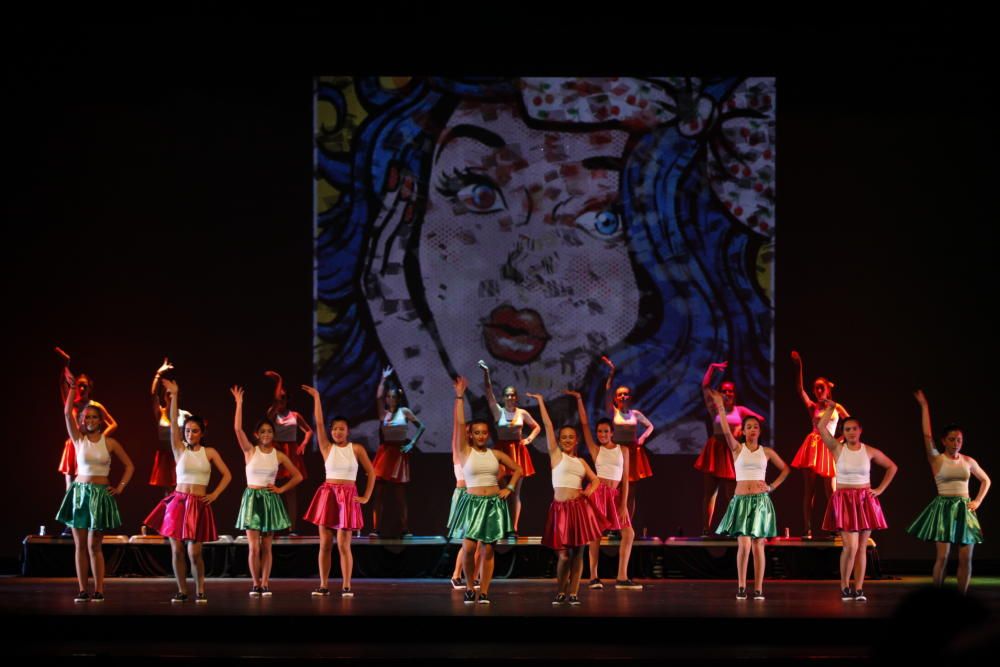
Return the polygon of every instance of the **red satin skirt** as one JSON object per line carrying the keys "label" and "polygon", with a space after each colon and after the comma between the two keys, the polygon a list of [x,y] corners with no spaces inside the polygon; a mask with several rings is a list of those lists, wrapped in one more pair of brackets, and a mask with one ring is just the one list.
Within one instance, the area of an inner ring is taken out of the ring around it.
{"label": "red satin skirt", "polygon": [[75,447],[71,439],[66,439],[60,462],[58,469],[59,473],[66,475],[76,475],[76,466]]}
{"label": "red satin skirt", "polygon": [[621,443],[621,446],[625,448],[629,451],[629,481],[633,482],[653,476],[653,474],[648,455],[644,446],[639,446],[635,443]]}
{"label": "red satin skirt", "polygon": [[723,434],[713,434],[708,439],[694,465],[695,469],[718,478],[736,480],[733,456]]}
{"label": "red satin skirt", "polygon": [[[497,442],[496,450],[503,452],[522,468],[522,479],[535,475],[536,471],[531,458],[528,446],[522,444],[518,441],[510,441],[502,440]],[[511,476],[512,473],[503,466],[498,477],[502,479]]]}
{"label": "red satin skirt", "polygon": [[382,443],[377,450],[373,464],[376,479],[394,483],[408,483],[410,479],[409,453],[404,453],[400,450],[406,443],[401,442],[397,443]]}
{"label": "red satin skirt", "polygon": [[183,541],[210,542],[219,539],[211,506],[202,502],[203,496],[175,491],[159,502],[142,523],[152,528],[161,535]]}
{"label": "red satin skirt", "polygon": [[363,527],[363,518],[360,503],[356,502],[357,492],[355,484],[337,484],[326,482],[317,489],[306,513],[304,519],[316,525],[332,529],[341,529],[358,530]]}
{"label": "red satin skirt", "polygon": [[817,475],[827,478],[833,478],[836,474],[836,466],[832,453],[822,440],[821,436],[817,432],[812,432],[806,437],[792,461],[791,466],[795,468],[812,469]]}
{"label": "red satin skirt", "polygon": [[[278,450],[285,454],[296,469],[301,473],[303,480],[307,479],[307,471],[304,456],[300,455],[297,451],[299,443],[293,442],[278,442],[275,443]],[[277,476],[277,480],[289,479],[291,476],[283,466],[279,464]]]}
{"label": "red satin skirt", "polygon": [[149,485],[160,487],[170,488],[176,486],[176,464],[171,451],[165,450],[162,445],[155,450],[153,467],[149,479]]}
{"label": "red satin skirt", "polygon": [[618,510],[621,499],[621,487],[613,488],[602,483],[589,498],[594,510],[602,531],[609,530],[621,530],[632,525],[627,511],[621,515]]}
{"label": "red satin skirt", "polygon": [[877,497],[873,496],[870,489],[837,489],[832,495],[827,506],[822,526],[825,531],[854,531],[887,529],[887,524],[882,509]]}
{"label": "red satin skirt", "polygon": [[550,506],[542,539],[543,545],[556,550],[585,545],[601,537],[601,526],[588,498],[582,495],[573,500],[565,501],[557,501],[553,500]]}

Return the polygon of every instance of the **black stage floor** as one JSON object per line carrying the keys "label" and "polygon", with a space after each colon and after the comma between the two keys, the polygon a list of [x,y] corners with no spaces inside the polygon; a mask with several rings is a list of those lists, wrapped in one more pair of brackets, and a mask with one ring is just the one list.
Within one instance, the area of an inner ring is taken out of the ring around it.
{"label": "black stage floor", "polygon": [[[110,579],[105,603],[73,603],[74,579],[13,577],[0,579],[0,612],[6,629],[19,629],[5,649],[10,656],[124,661],[139,657],[147,661],[213,661],[247,658],[272,660],[335,659],[342,663],[400,662],[426,657],[446,661],[476,659],[477,664],[546,661],[617,661],[702,663],[823,660],[828,664],[880,660],[888,656],[933,658],[944,645],[956,661],[993,654],[998,646],[997,619],[1000,608],[1000,579],[977,579],[968,598],[926,587],[928,579],[910,578],[866,583],[867,603],[840,601],[837,581],[766,581],[764,601],[736,601],[734,581],[646,579],[644,591],[581,590],[581,607],[552,607],[553,580],[499,580],[491,588],[492,605],[465,605],[446,580],[354,579],[354,599],[310,597],[316,578],[273,580],[273,598],[248,598],[249,581],[230,578],[208,580],[208,604],[171,604],[174,581],[162,578]],[[947,641],[955,624],[960,643]]]}

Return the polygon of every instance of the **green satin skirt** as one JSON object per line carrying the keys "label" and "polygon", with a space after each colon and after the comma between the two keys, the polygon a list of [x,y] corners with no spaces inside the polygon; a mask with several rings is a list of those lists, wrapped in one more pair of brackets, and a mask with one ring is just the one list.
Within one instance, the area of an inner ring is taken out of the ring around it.
{"label": "green satin skirt", "polygon": [[767,493],[736,495],[731,500],[725,514],[715,532],[718,534],[732,537],[747,536],[755,538],[762,538],[773,537],[777,535],[776,516],[772,501]]}
{"label": "green satin skirt", "polygon": [[983,541],[981,526],[975,513],[968,508],[970,498],[955,496],[937,496],[920,514],[906,530],[910,534],[921,540],[957,544],[977,544]]}
{"label": "green satin skirt", "polygon": [[57,520],[73,528],[101,531],[119,527],[122,523],[116,500],[108,491],[109,486],[101,484],[73,482],[66,493],[56,516]]}
{"label": "green satin skirt", "polygon": [[478,496],[467,493],[463,510],[462,525],[456,526],[454,530],[460,530],[463,537],[477,542],[492,543],[503,538],[514,529],[506,501],[498,495],[490,496]]}
{"label": "green satin skirt", "polygon": [[236,524],[237,529],[259,531],[263,533],[269,533],[286,529],[290,527],[291,523],[283,503],[279,495],[267,489],[257,489],[247,488],[243,494]]}
{"label": "green satin skirt", "polygon": [[464,529],[465,511],[468,505],[467,499],[468,495],[464,487],[456,487],[453,492],[452,496],[447,524],[448,533],[448,538],[462,538]]}

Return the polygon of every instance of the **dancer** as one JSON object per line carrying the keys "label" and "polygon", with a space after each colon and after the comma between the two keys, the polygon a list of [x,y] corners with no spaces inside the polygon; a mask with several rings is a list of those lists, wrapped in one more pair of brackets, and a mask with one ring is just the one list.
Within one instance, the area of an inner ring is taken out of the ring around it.
{"label": "dancer", "polygon": [[[754,559],[754,578],[753,600],[764,600],[763,585],[766,563],[764,549],[767,538],[777,536],[776,517],[770,494],[783,483],[791,470],[773,449],[760,444],[761,422],[756,416],[748,415],[742,419],[740,440],[734,437],[729,427],[725,402],[722,394],[709,390],[711,399],[716,409],[723,434],[733,460],[736,483],[735,492],[716,531],[719,534],[738,538],[737,563],[738,585],[736,599],[746,600],[747,570],[751,551]],[[779,469],[779,475],[770,486],[766,483],[765,472],[769,461]]]}
{"label": "dancer", "polygon": [[[628,386],[618,386],[612,394],[613,381],[616,369],[612,361],[607,356],[601,356],[602,361],[611,369],[605,385],[605,402],[609,414],[613,415],[613,441],[628,450],[630,460],[629,477],[630,484],[624,491],[630,521],[634,524],[636,505],[637,481],[653,476],[649,458],[643,446],[654,430],[652,423],[639,411],[631,408],[632,392]],[[637,428],[641,423],[646,430],[636,438]]]}
{"label": "dancer", "polygon": [[[378,537],[382,526],[385,484],[390,484],[400,515],[402,537],[410,537],[406,492],[410,477],[409,453],[416,445],[426,428],[408,407],[402,405],[402,389],[396,385],[385,392],[385,382],[393,373],[392,366],[386,366],[376,392],[377,411],[381,418],[380,434],[381,442],[373,462],[376,479],[372,517],[372,530],[369,537]],[[418,428],[412,440],[407,438],[407,426],[410,422]]]}
{"label": "dancer", "polygon": [[[728,367],[728,362],[710,363],[702,381],[702,389],[706,407],[713,420],[713,430],[693,467],[703,473],[703,500],[702,504],[703,520],[702,536],[710,536],[718,493],[724,487],[728,494],[732,496],[735,478],[733,459],[721,425],[722,418],[717,414],[712,396],[711,381],[716,370],[723,371]],[[755,417],[761,425],[765,418],[744,406],[735,404],[735,385],[731,382],[724,382],[719,386],[725,408],[725,420],[733,437],[740,437],[742,421],[749,416]]]}
{"label": "dancer", "polygon": [[[68,487],[56,517],[71,529],[74,541],[75,565],[79,591],[74,602],[104,602],[105,563],[102,548],[104,531],[121,525],[120,515],[114,496],[122,494],[134,472],[134,465],[119,441],[107,436],[102,427],[103,415],[94,405],[87,405],[80,409],[83,425],[83,433],[79,427],[73,392],[67,392],[64,398],[64,415],[68,437],[73,445],[75,477]],[[111,455],[116,456],[126,468],[117,486],[109,486]],[[94,576],[94,593],[89,593],[89,572]]]}
{"label": "dancer", "polygon": [[[519,407],[517,389],[511,385],[503,388],[503,405],[497,403],[489,369],[483,360],[479,360],[479,365],[483,372],[486,389],[486,396],[498,435],[496,450],[504,453],[521,466],[523,473],[514,486],[510,503],[513,515],[513,529],[512,534],[516,537],[522,510],[521,489],[524,479],[534,475],[536,471],[531,458],[529,446],[540,433],[541,427],[527,411]],[[501,473],[501,480],[505,481],[510,472],[506,470]],[[526,436],[523,431],[525,426],[530,427],[530,431]]]}
{"label": "dancer", "polygon": [[[64,404],[68,395],[73,395],[73,413],[79,429],[84,429],[83,408],[93,406],[101,414],[102,431],[105,436],[111,435],[117,428],[118,424],[104,406],[98,402],[90,398],[94,385],[93,380],[84,374],[74,378],[69,368],[70,356],[57,346],[56,351],[63,359],[65,363],[60,380],[60,405]],[[72,439],[66,439],[58,470],[64,477],[67,491],[69,489],[76,471],[76,456],[73,446]]]}
{"label": "dancer", "polygon": [[[841,599],[845,601],[868,601],[863,589],[867,560],[867,544],[872,530],[886,529],[887,525],[878,498],[890,484],[897,471],[897,465],[881,451],[861,442],[862,426],[856,417],[848,417],[842,422],[844,442],[842,443],[829,434],[828,426],[837,405],[828,398],[816,430],[831,451],[836,465],[836,487],[827,506],[822,526],[825,531],[840,531],[843,545],[840,561]],[[870,472],[872,462],[886,469],[880,485],[873,489],[870,482]],[[854,576],[854,589],[850,584],[852,569]]]}
{"label": "dancer", "polygon": [[[302,475],[286,455],[275,448],[275,426],[268,418],[258,422],[254,432],[256,447],[247,437],[243,429],[243,404],[244,392],[242,387],[234,386],[230,390],[235,400],[234,429],[237,441],[243,453],[246,466],[247,487],[242,497],[235,528],[246,531],[248,542],[248,564],[253,582],[249,595],[253,597],[270,597],[269,579],[272,566],[272,542],[274,533],[289,527],[291,523],[279,496],[288,492],[302,481]],[[288,472],[289,481],[280,487],[275,486],[279,464]]]}
{"label": "dancer", "polygon": [[[933,581],[936,586],[942,586],[946,576],[947,562],[952,544],[957,545],[959,562],[957,576],[958,590],[965,595],[970,585],[974,545],[982,542],[982,531],[975,512],[981,505],[991,485],[990,478],[974,459],[959,452],[963,446],[963,431],[957,424],[947,424],[941,434],[940,442],[944,451],[940,453],[934,446],[928,402],[919,389],[914,395],[921,408],[921,420],[925,450],[938,490],[938,495],[920,514],[906,531],[920,540],[936,542],[936,555],[933,571]],[[969,478],[973,475],[980,481],[978,495],[972,501],[969,496]]]}
{"label": "dancer", "polygon": [[[328,582],[332,559],[332,544],[336,534],[342,580],[341,596],[345,598],[353,597],[351,582],[353,570],[353,557],[351,549],[352,532],[363,527],[363,519],[360,505],[367,503],[371,496],[375,481],[373,466],[363,446],[349,442],[349,426],[345,418],[336,415],[330,422],[329,437],[325,428],[320,395],[314,387],[302,384],[302,389],[313,397],[315,422],[320,452],[323,457],[326,480],[316,491],[304,518],[318,527],[320,539],[318,562],[320,586],[312,591],[312,596],[330,596]],[[364,469],[367,480],[365,495],[357,496],[356,480],[359,464]]]}
{"label": "dancer", "polygon": [[[578,594],[583,567],[584,548],[601,537],[601,528],[589,499],[601,483],[597,476],[586,463],[577,456],[578,437],[575,428],[568,426],[561,427],[557,437],[542,395],[527,393],[529,397],[534,398],[538,403],[546,434],[552,475],[553,499],[549,509],[542,540],[542,544],[556,551],[558,555],[557,572],[557,593],[552,605],[581,605]],[[584,477],[589,483],[586,489],[582,489]]]}
{"label": "dancer", "polygon": [[[307,420],[299,413],[288,409],[288,396],[281,375],[274,371],[266,371],[264,375],[275,380],[275,388],[272,403],[267,412],[267,417],[274,425],[276,446],[292,463],[304,480],[308,477],[304,456],[305,450],[313,434]],[[299,488],[291,488],[289,493],[283,495],[282,498],[286,506],[291,524],[289,528],[291,535],[295,535],[299,514]],[[282,467],[278,472],[277,481],[289,479],[290,473]],[[300,441],[297,435],[301,432],[302,436]]]}
{"label": "dancer", "polygon": [[[792,461],[791,467],[803,469],[805,483],[802,509],[803,515],[803,536],[807,539],[813,538],[812,523],[813,508],[819,480],[824,490],[828,501],[833,492],[836,467],[830,450],[824,445],[816,429],[818,421],[823,410],[822,406],[827,399],[832,400],[832,391],[834,384],[824,377],[818,377],[813,384],[814,402],[806,393],[803,382],[803,364],[798,352],[792,351],[791,356],[797,367],[797,387],[804,404],[812,419],[813,431],[806,437]],[[839,419],[849,417],[848,411],[839,403],[835,403],[835,411],[828,426],[829,434],[834,437]]]}
{"label": "dancer", "polygon": [[[151,388],[151,394],[154,418],[157,424],[158,438],[158,446],[155,452],[153,467],[149,479],[149,485],[162,488],[165,496],[172,492],[176,483],[175,464],[173,459],[169,411],[165,393],[160,383],[163,374],[175,368],[165,357],[163,362],[154,376]],[[190,413],[179,408],[179,428],[183,429],[184,423]]]}
{"label": "dancer", "polygon": [[[175,381],[160,378],[167,391],[170,413],[171,439],[176,468],[176,490],[161,500],[143,522],[170,540],[173,567],[178,589],[171,601],[175,603],[186,603],[189,599],[185,545],[196,587],[195,603],[206,603],[205,572],[202,550],[203,543],[215,541],[218,537],[211,505],[221,494],[231,481],[231,473],[216,450],[202,444],[205,432],[205,420],[192,414],[185,422],[182,435],[178,420],[179,386]],[[207,491],[213,464],[222,478],[211,493]]]}
{"label": "dancer", "polygon": [[[490,604],[489,591],[494,568],[494,544],[512,530],[512,523],[505,499],[511,494],[522,474],[521,466],[505,454],[487,447],[489,440],[489,424],[477,418],[466,425],[464,413],[464,396],[468,385],[464,377],[458,376],[454,382],[456,406],[455,423],[469,429],[471,438],[453,437],[454,456],[463,465],[463,474],[466,481],[467,502],[460,525],[455,526],[449,537],[462,537],[465,558],[466,588],[463,601],[467,604]],[[477,549],[482,549],[480,592],[477,600],[473,579],[469,574],[477,571],[475,561]],[[501,490],[499,486],[500,464],[512,471],[512,476],[506,487]]]}
{"label": "dancer", "polygon": [[[566,394],[575,397],[585,442],[601,483],[590,497],[603,531],[611,530],[620,532],[619,557],[618,571],[615,588],[627,590],[642,590],[643,586],[628,578],[628,567],[635,534],[627,509],[625,500],[629,484],[630,459],[628,450],[612,442],[612,421],[607,418],[599,419],[596,426],[597,441],[596,444],[590,430],[589,421],[580,392],[566,390]],[[589,562],[591,577],[587,587],[596,590],[604,589],[599,575],[600,535],[589,544]]]}

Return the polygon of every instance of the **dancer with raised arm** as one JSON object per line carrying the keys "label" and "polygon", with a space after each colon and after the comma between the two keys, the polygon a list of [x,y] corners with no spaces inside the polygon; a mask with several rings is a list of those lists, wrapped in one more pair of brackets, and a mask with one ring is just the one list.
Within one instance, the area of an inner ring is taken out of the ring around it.
{"label": "dancer with raised arm", "polygon": [[[281,375],[269,369],[264,375],[276,381],[272,403],[267,411],[267,418],[274,424],[276,448],[288,458],[304,480],[308,477],[304,455],[307,446],[313,436],[313,432],[305,418],[299,413],[288,408],[288,394]],[[282,497],[291,523],[289,527],[290,535],[295,535],[299,517],[298,513],[300,488],[291,487]],[[278,481],[290,479],[290,473],[283,467],[278,470]]]}
{"label": "dancer with raised arm", "polygon": [[[605,402],[608,414],[612,415],[613,431],[613,442],[628,450],[630,460],[629,475],[630,484],[624,491],[629,517],[634,524],[637,503],[636,496],[638,482],[653,475],[652,469],[644,445],[654,430],[652,423],[640,412],[632,408],[632,392],[630,388],[623,385],[613,389],[614,385],[615,365],[608,357],[602,356],[602,360],[610,370],[605,386]],[[646,427],[641,435],[637,435],[639,425]]]}

